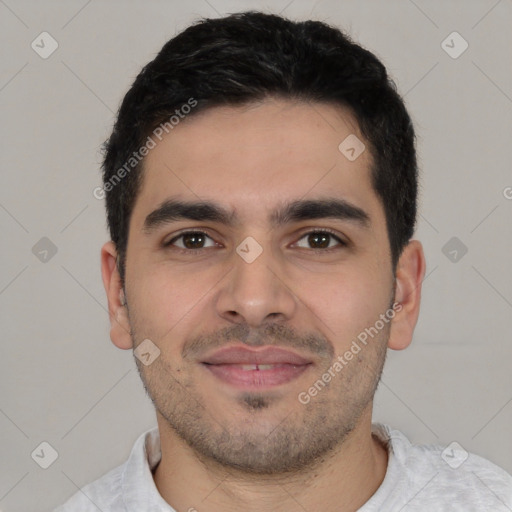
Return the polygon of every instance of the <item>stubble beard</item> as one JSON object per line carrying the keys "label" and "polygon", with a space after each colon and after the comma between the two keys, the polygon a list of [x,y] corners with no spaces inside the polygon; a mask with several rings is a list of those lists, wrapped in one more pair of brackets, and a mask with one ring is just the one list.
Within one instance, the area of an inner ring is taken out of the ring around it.
{"label": "stubble beard", "polygon": [[[272,475],[303,472],[307,469],[312,469],[334,453],[356,427],[363,413],[370,408],[384,367],[389,328],[386,328],[346,366],[307,404],[300,404],[296,396],[282,397],[270,392],[240,392],[233,406],[237,413],[215,418],[184,366],[178,371],[173,371],[161,356],[147,367],[136,359],[137,366],[146,391],[158,412],[173,432],[188,445],[204,464],[212,464],[243,473],[265,475]],[[334,361],[330,361],[312,377],[311,385],[315,383]],[[134,340],[138,338],[132,333]]]}

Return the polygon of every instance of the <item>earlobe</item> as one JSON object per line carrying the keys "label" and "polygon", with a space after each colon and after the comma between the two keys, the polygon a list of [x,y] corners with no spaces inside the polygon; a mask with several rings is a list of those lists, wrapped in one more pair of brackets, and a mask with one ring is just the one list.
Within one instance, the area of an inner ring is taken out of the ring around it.
{"label": "earlobe", "polygon": [[107,296],[110,320],[111,326],[110,335],[112,343],[119,348],[127,350],[133,348],[130,331],[131,329],[126,304],[126,300],[119,273],[117,266],[117,252],[114,243],[110,241],[104,244],[101,250],[101,266],[103,283]]}
{"label": "earlobe", "polygon": [[395,350],[401,350],[406,348],[410,345],[419,314],[421,298],[421,289],[425,271],[425,260],[422,246],[420,242],[412,239],[402,252],[397,265],[395,287],[395,295],[394,302],[401,304],[401,309],[397,310],[391,326],[390,336],[388,343],[388,347]]}

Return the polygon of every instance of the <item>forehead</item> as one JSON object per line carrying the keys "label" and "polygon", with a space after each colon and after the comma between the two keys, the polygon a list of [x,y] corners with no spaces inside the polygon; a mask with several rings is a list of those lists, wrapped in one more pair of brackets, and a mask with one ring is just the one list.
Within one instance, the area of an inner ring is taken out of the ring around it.
{"label": "forehead", "polygon": [[[367,143],[361,134],[356,120],[347,109],[331,105],[271,99],[242,106],[227,106],[210,108],[180,121],[145,157],[142,184],[133,213],[135,217],[145,215],[169,197],[220,201],[237,214],[238,220],[268,217],[268,212],[283,202],[318,196],[337,196],[368,210],[378,211],[380,204],[372,189],[370,177],[371,156]],[[365,144],[366,148],[356,159],[349,159],[340,147],[344,140],[356,141],[358,152]]]}

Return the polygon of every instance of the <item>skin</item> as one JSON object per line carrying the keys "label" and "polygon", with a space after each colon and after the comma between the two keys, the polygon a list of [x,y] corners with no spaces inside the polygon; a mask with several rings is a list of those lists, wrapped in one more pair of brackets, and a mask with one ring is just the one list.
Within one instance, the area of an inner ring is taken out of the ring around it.
{"label": "skin", "polygon": [[[112,342],[121,349],[133,349],[147,338],[159,348],[160,356],[147,366],[136,360],[144,384],[155,405],[163,457],[153,476],[161,496],[178,511],[294,511],[298,510],[355,511],[373,495],[383,481],[387,466],[387,451],[371,434],[372,401],[388,348],[400,350],[409,346],[418,316],[425,261],[421,244],[412,239],[401,254],[394,277],[382,204],[372,188],[370,179],[371,153],[350,112],[332,105],[272,99],[250,105],[209,109],[182,121],[146,156],[144,180],[131,217],[126,262],[126,277],[124,291],[116,265],[117,250],[111,241],[102,246],[102,273],[109,304]],[[251,346],[273,345],[288,348],[314,363],[294,380],[265,391],[244,391],[218,380],[199,363],[206,352],[235,343]],[[268,215],[288,200],[342,198],[367,212],[370,222],[366,228],[354,221],[328,218],[299,221],[272,228]],[[159,226],[148,234],[144,232],[144,218],[170,197],[186,200],[211,200],[236,213],[237,224],[230,226],[211,221],[179,220]],[[354,339],[388,310],[394,301],[402,305],[391,321],[306,404],[296,398],[311,387],[351,345]],[[349,134],[355,134],[368,148],[354,161],[349,161],[337,148]],[[263,251],[252,263],[245,262],[235,250],[248,235],[257,240]],[[166,248],[162,245],[186,230],[202,230],[209,236],[200,240],[201,252],[182,237]],[[340,246],[334,238],[327,239],[327,248],[308,233],[328,228],[348,244]]]}

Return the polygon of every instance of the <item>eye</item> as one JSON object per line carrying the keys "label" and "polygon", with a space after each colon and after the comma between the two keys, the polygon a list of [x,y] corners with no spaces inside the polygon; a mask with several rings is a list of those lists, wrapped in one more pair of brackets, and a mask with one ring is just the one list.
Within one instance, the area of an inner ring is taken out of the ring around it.
{"label": "eye", "polygon": [[[336,247],[336,246],[341,247],[349,245],[329,230],[315,230],[305,233],[299,240],[306,239],[306,246],[301,246],[297,241],[297,246],[303,248],[324,251],[332,249]],[[333,246],[331,243],[335,242]]]}
{"label": "eye", "polygon": [[[295,246],[306,249],[322,252],[329,252],[334,249],[349,245],[339,237],[329,230],[321,229],[317,230],[313,230],[303,234]],[[186,231],[179,234],[163,244],[165,247],[174,246],[178,250],[185,252],[199,251],[210,247],[214,247],[218,245],[208,234],[202,231],[194,230],[196,231]],[[305,239],[305,243],[300,241]]]}
{"label": "eye", "polygon": [[[204,232],[200,231],[188,231],[184,232],[173,238],[164,244],[166,246],[170,246],[174,245],[180,249],[187,250],[199,250],[204,248],[211,247],[215,246],[216,244],[211,237]],[[208,238],[212,243],[208,246],[204,245]]]}

